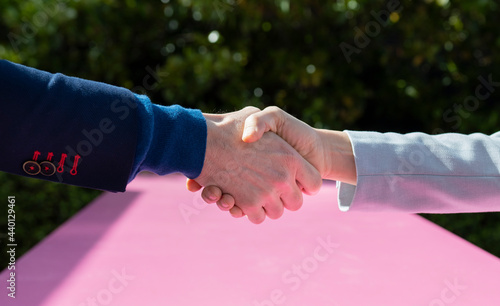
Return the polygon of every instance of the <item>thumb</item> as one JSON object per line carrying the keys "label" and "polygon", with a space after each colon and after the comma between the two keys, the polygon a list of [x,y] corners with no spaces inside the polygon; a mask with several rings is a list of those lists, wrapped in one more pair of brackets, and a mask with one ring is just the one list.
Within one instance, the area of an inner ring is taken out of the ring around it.
{"label": "thumb", "polygon": [[[265,124],[261,122],[259,122],[257,117],[254,115],[250,115],[252,116],[247,117],[245,121],[244,130],[242,137],[243,142],[251,143],[256,141],[260,139],[266,131],[265,128]],[[261,127],[258,127],[260,123]]]}
{"label": "thumb", "polygon": [[277,116],[277,111],[273,107],[269,107],[261,111],[253,114],[246,118],[244,126],[244,131],[242,137],[242,141],[249,143],[255,142],[261,138],[265,132],[271,131],[277,133],[278,131],[278,126],[281,126],[282,116]]}

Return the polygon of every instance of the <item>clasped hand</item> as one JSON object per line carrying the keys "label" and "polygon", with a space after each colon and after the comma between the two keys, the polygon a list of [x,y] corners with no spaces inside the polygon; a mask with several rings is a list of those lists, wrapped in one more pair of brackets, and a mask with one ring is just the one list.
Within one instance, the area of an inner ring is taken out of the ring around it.
{"label": "clasped hand", "polygon": [[248,107],[239,111],[226,114],[204,114],[207,122],[207,145],[204,164],[201,174],[194,180],[187,180],[187,189],[194,192],[205,186],[201,197],[208,203],[216,203],[221,210],[229,211],[233,217],[247,216],[250,221],[257,224],[263,222],[266,217],[276,219],[282,216],[285,208],[294,211],[301,207],[303,200],[302,193],[310,195],[315,194],[320,190],[322,178],[337,179],[356,184],[354,160],[347,159],[342,165],[333,160],[353,154],[346,133],[314,129],[305,123],[293,117],[276,107],[269,107],[262,111],[254,107]]}

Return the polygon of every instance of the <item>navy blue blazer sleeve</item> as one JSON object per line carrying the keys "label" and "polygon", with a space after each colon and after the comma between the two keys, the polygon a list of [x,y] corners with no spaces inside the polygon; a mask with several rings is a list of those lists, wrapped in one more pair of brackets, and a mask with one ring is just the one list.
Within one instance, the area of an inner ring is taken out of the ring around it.
{"label": "navy blue blazer sleeve", "polygon": [[203,166],[206,142],[206,124],[200,111],[185,109],[179,106],[166,107],[152,104],[147,97],[135,95],[127,89],[58,74],[52,74],[0,59],[0,171],[62,183],[110,191],[124,191],[128,182],[140,171],[147,170],[160,174],[180,172],[191,178],[198,176]]}

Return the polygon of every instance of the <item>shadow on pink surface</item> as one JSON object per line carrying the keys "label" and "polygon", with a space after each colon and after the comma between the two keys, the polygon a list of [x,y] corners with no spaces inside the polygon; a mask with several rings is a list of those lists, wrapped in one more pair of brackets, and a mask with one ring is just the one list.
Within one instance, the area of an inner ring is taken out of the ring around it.
{"label": "shadow on pink surface", "polygon": [[[98,212],[88,206],[82,209],[79,213],[57,229],[16,262],[16,299],[0,297],[1,305],[13,304],[18,305],[37,305],[48,297],[54,289],[58,287],[82,260],[95,246],[102,237],[115,223],[134,201],[139,193],[135,192],[128,192],[121,194],[117,194],[117,201],[111,201],[99,206]],[[6,278],[10,271],[5,270],[1,273],[2,279]]]}
{"label": "shadow on pink surface", "polygon": [[[140,176],[132,183],[125,194],[105,194],[65,224],[20,260],[17,297],[15,301],[4,296],[0,297],[1,305],[85,306],[90,305],[225,305],[238,306],[311,305],[320,306],[365,305],[496,305],[500,303],[498,280],[500,273],[500,260],[437,226],[415,215],[378,213],[342,213],[337,210],[335,185],[325,184],[318,196],[306,197],[303,208],[297,212],[287,212],[280,220],[268,220],[260,225],[254,225],[243,219],[234,219],[214,206],[203,204],[198,195],[186,192],[184,178],[174,175],[165,177]],[[0,278],[8,279],[4,270]]]}

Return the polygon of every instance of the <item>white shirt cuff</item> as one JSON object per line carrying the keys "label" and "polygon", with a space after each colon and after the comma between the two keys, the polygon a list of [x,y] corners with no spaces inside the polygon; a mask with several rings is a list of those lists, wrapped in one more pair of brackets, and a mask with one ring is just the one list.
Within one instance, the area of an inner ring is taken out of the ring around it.
{"label": "white shirt cuff", "polygon": [[356,186],[338,181],[337,180],[336,184],[338,191],[337,193],[338,197],[338,205],[340,210],[344,212],[347,212],[350,208],[351,205],[353,201],[356,190]]}

